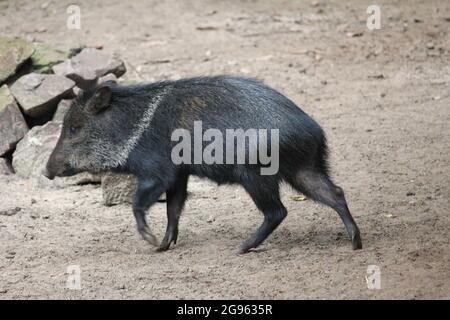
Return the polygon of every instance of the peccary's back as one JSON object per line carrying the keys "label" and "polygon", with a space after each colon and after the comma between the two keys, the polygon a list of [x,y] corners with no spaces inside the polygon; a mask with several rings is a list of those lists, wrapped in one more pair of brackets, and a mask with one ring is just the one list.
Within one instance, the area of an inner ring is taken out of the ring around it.
{"label": "peccary's back", "polygon": [[157,131],[170,135],[172,131],[178,128],[193,130],[194,121],[201,121],[203,130],[211,128],[218,129],[223,132],[227,129],[278,129],[280,141],[280,156],[287,155],[295,161],[305,161],[314,156],[321,148],[326,153],[325,136],[320,126],[289,99],[280,93],[257,81],[243,78],[222,76],[188,79],[174,82],[170,85],[155,115],[153,123]]}

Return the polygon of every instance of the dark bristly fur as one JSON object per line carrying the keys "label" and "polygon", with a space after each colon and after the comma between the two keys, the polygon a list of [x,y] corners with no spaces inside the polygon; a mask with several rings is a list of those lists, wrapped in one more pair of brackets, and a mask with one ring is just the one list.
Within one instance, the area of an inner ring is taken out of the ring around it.
{"label": "dark bristly fur", "polygon": [[[167,250],[172,242],[176,243],[178,235],[178,221],[186,198],[188,178],[190,174],[208,178],[219,183],[236,183],[243,186],[264,216],[264,223],[241,247],[240,252],[245,253],[261,244],[288,214],[280,200],[279,189],[280,182],[285,181],[312,199],[331,207],[339,214],[349,234],[354,249],[361,248],[360,232],[348,209],[342,189],[332,183],[328,171],[326,137],[321,127],[290,100],[278,92],[255,80],[226,76],[195,78],[133,86],[120,86],[113,82],[107,82],[85,92],[77,98],[65,118],[60,139],[47,164],[48,177],[71,175],[83,171],[97,172],[112,171],[132,173],[138,178],[138,188],[132,205],[139,232],[146,240],[153,244],[157,243],[145,220],[145,211],[157,201],[162,193],[167,192],[167,208],[168,226],[159,250]],[[225,135],[225,129],[279,129],[279,171],[273,175],[260,175],[261,164],[174,164],[171,160],[171,150],[179,141],[171,141],[171,134],[175,129],[182,128],[193,131],[194,121],[202,121],[203,131],[213,127]]]}

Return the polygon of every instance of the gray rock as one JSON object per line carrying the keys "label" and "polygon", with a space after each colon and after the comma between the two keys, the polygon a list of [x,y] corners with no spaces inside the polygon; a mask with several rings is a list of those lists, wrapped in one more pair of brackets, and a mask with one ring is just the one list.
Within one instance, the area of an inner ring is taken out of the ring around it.
{"label": "gray rock", "polygon": [[78,87],[82,89],[86,89],[95,84],[98,78],[111,73],[118,77],[122,75],[126,72],[126,68],[124,62],[115,56],[93,48],[85,48],[77,55],[72,58],[54,66],[53,70],[55,74],[65,76],[75,81]]}
{"label": "gray rock", "polygon": [[82,88],[81,90],[80,88],[75,86],[73,89],[75,96],[77,96],[82,92]]}
{"label": "gray rock", "polygon": [[109,73],[111,74],[108,74],[104,76],[99,78],[98,83],[102,83],[108,81],[113,81],[117,82],[118,80],[118,79],[115,74]]}
{"label": "gray rock", "polygon": [[0,175],[8,175],[13,174],[13,172],[6,159],[2,158],[0,158]]}
{"label": "gray rock", "polygon": [[21,107],[26,114],[32,117],[38,117],[51,112],[55,109],[59,101],[63,98],[68,97],[72,97],[73,93],[72,89],[75,85],[74,81],[62,76],[47,74],[30,73],[22,77],[11,86],[11,91]]}
{"label": "gray rock", "polygon": [[[121,204],[131,204],[136,188],[137,183],[136,179],[133,175],[127,174],[109,173],[105,173],[102,177],[101,182],[103,202],[105,206],[111,206]],[[157,202],[166,202],[165,194],[163,194]]]}
{"label": "gray rock", "polygon": [[18,106],[6,85],[3,85],[0,89],[0,156],[1,156],[13,149],[19,140],[21,140],[29,130],[24,118]]}
{"label": "gray rock", "polygon": [[12,163],[15,173],[22,177],[36,177],[41,175],[44,168],[52,151],[56,145],[61,129],[61,124],[53,122],[48,122],[43,126],[36,126],[32,128],[22,140],[18,143],[15,151],[13,154],[13,159]]}
{"label": "gray rock", "polygon": [[27,60],[28,60],[34,51],[32,44],[23,39],[17,39],[6,37],[0,37],[0,85],[7,79],[14,74],[19,67]]}
{"label": "gray rock", "polygon": [[106,206],[110,206],[125,203],[131,203],[133,194],[136,189],[136,180],[134,176],[130,175],[123,174],[107,173],[102,178],[101,182],[103,201]]}
{"label": "gray rock", "polygon": [[55,113],[53,117],[52,121],[57,122],[63,122],[64,117],[71,105],[72,101],[71,99],[64,99],[60,101],[58,105]]}

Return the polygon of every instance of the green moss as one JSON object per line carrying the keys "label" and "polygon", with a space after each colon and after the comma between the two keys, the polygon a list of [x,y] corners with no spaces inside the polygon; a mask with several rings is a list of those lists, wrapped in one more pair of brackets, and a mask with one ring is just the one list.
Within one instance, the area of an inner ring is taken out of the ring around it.
{"label": "green moss", "polygon": [[37,44],[34,46],[35,50],[31,57],[34,69],[35,69],[42,73],[46,73],[50,72],[52,67],[57,64],[65,60],[69,57],[69,52],[51,47],[47,45],[43,44]]}

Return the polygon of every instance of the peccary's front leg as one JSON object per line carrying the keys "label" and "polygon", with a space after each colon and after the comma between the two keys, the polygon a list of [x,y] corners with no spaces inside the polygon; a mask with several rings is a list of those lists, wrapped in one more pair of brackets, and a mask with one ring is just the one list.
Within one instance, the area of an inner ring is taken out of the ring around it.
{"label": "peccary's front leg", "polygon": [[160,182],[155,179],[138,179],[137,190],[136,190],[133,201],[133,211],[136,221],[138,230],[142,237],[151,244],[158,247],[158,241],[151,231],[146,222],[145,215],[147,209],[155,203],[163,192],[165,191],[163,186]]}

